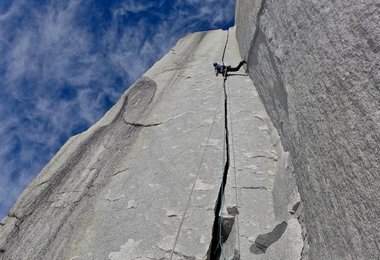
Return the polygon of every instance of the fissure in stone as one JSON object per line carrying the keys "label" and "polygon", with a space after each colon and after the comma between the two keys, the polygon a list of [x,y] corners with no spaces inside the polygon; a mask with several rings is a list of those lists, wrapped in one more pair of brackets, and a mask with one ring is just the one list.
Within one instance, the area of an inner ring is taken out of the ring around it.
{"label": "fissure in stone", "polygon": [[227,179],[230,163],[229,142],[228,119],[228,98],[226,90],[226,79],[224,79],[223,87],[224,89],[224,120],[225,134],[226,156],[226,161],[224,167],[223,176],[222,181],[217,200],[214,213],[215,215],[212,233],[212,238],[208,255],[208,259],[219,259],[222,250],[221,245],[227,240],[231,230],[234,223],[229,220],[231,219],[225,219],[221,218],[220,213],[222,204],[224,197],[224,192],[227,181]]}

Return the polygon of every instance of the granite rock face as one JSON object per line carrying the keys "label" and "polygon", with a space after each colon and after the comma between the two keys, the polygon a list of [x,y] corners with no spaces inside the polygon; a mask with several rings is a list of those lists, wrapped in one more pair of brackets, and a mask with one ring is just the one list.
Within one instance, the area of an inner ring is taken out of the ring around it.
{"label": "granite rock face", "polygon": [[[213,61],[220,62],[225,49],[225,62],[235,66],[241,59],[234,29],[228,32],[219,30],[192,34],[180,40],[174,48],[126,91],[114,107],[97,123],[85,132],[70,139],[30,185],[25,190],[0,225],[0,259],[61,259],[76,260],[85,259],[114,260],[137,259],[217,259],[225,253],[231,256],[241,254],[246,259],[279,259],[283,248],[288,248],[289,254],[299,255],[303,245],[300,224],[288,211],[298,200],[295,182],[288,164],[287,156],[251,81],[243,70],[228,77],[225,83],[223,77],[215,77],[212,66]],[[259,236],[271,232],[279,223],[288,222],[285,232],[266,248],[268,253],[256,255],[249,250]],[[226,161],[230,161],[229,175],[225,175]],[[227,155],[227,139],[231,139],[229,151],[232,155]],[[280,201],[272,193],[281,195]],[[225,122],[230,131],[226,133]],[[224,96],[224,85],[228,93]]]}
{"label": "granite rock face", "polygon": [[[303,246],[302,229],[296,218],[288,212],[299,199],[293,173],[276,131],[273,126],[254,86],[251,80],[245,73],[239,72],[228,77],[225,83],[228,100],[227,108],[228,114],[227,122],[229,135],[230,153],[230,166],[224,193],[223,208],[220,214],[222,219],[226,222],[233,220],[233,227],[223,249],[224,259],[233,259],[236,249],[242,259],[299,259]],[[256,245],[256,240],[266,234],[271,232],[275,227],[283,222],[288,224],[283,234],[276,234],[277,240],[269,245],[266,251],[252,252],[251,247]],[[238,44],[234,36],[236,31],[232,28],[226,50],[225,60],[226,64],[237,64],[240,60]]]}
{"label": "granite rock face", "polygon": [[289,154],[304,209],[304,218],[310,250],[309,259],[377,259],[380,254],[380,116],[380,5],[374,1],[306,1],[238,0],[236,11],[236,33],[241,53],[248,63],[248,72],[255,85],[269,115],[280,136],[285,149]]}

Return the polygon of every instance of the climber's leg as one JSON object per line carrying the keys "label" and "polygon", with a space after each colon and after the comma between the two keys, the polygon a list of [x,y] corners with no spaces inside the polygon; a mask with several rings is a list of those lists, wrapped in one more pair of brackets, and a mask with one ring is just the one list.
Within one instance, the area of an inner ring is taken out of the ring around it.
{"label": "climber's leg", "polygon": [[231,71],[235,72],[240,70],[240,68],[246,63],[243,59],[243,61],[241,61],[237,67],[233,67],[229,66],[227,67],[227,71]]}

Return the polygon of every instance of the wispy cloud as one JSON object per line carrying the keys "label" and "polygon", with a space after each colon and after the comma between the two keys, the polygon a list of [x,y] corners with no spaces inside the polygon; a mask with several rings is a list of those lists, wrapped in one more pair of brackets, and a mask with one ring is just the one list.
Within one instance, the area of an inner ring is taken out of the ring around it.
{"label": "wispy cloud", "polygon": [[116,7],[113,11],[114,16],[126,15],[128,12],[137,13],[148,10],[150,8],[154,5],[154,2],[146,3],[142,3],[138,1],[132,0],[126,0],[128,1],[124,1],[121,5]]}
{"label": "wispy cloud", "polygon": [[5,21],[7,20],[13,16],[19,13],[19,7],[27,0],[14,0],[16,1],[11,1],[3,2],[1,6],[0,4],[0,23],[1,21]]}
{"label": "wispy cloud", "polygon": [[0,165],[0,219],[8,209],[28,182],[35,176],[71,135],[83,131],[101,117],[117,99],[123,91],[158,59],[181,37],[190,32],[225,26],[233,21],[234,9],[234,1],[167,0],[155,1],[122,0],[99,1],[71,0],[63,1],[53,0],[43,4],[39,1],[14,0],[0,4],[0,70]]}

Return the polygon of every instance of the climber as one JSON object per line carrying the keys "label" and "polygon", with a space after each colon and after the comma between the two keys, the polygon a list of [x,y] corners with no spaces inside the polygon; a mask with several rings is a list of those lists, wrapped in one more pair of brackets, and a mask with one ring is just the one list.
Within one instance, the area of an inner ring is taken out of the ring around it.
{"label": "climber", "polygon": [[219,73],[226,76],[227,74],[227,72],[235,71],[239,71],[239,69],[247,62],[244,60],[242,61],[241,61],[237,67],[234,67],[222,65],[217,63],[213,63],[213,64],[216,74],[217,77]]}

